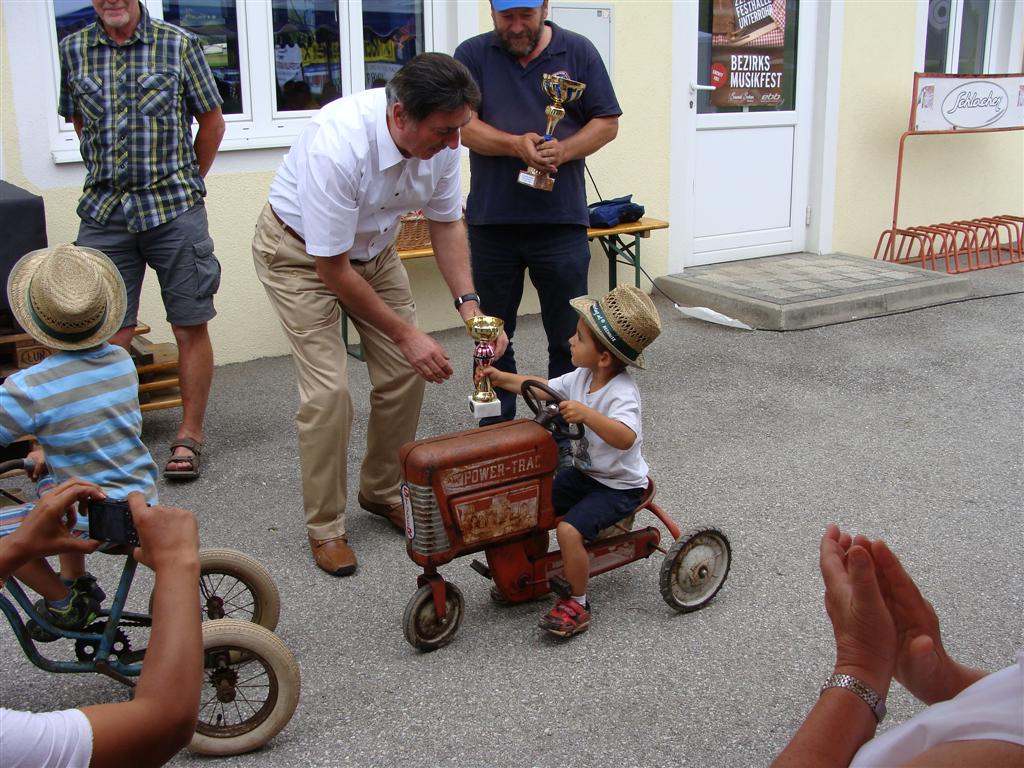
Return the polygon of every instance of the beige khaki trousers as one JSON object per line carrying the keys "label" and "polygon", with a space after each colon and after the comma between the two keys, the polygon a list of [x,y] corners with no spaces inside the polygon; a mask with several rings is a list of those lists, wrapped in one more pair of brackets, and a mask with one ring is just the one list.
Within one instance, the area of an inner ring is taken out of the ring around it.
{"label": "beige khaki trousers", "polygon": [[[337,296],[323,284],[316,273],[314,259],[306,254],[303,242],[285,231],[267,204],[258,219],[252,247],[256,271],[281,322],[292,351],[299,396],[299,407],[296,415],[305,519],[309,536],[322,540],[344,535],[347,481],[347,462],[353,411],[347,376],[347,354],[340,332],[342,307]],[[425,384],[410,366],[392,340],[354,315],[348,318],[358,329],[371,385],[367,443],[360,474],[360,491],[372,502],[391,504],[399,502],[400,471],[397,453],[402,445],[415,437]],[[369,262],[352,262],[352,266],[403,320],[415,324],[415,307],[405,269],[393,246]]]}

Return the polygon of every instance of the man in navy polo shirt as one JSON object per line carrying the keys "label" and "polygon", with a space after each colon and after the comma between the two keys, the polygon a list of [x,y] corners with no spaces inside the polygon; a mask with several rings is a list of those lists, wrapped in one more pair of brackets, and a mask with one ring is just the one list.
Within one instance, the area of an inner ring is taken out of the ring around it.
{"label": "man in navy polo shirt", "polygon": [[[585,234],[589,222],[584,183],[584,159],[616,137],[621,111],[600,55],[588,39],[546,21],[548,0],[490,0],[494,30],[461,42],[453,56],[467,66],[481,88],[482,100],[476,115],[462,131],[462,142],[470,151],[471,184],[466,211],[474,282],[484,313],[502,318],[510,342],[503,356],[493,364],[498,370],[517,372],[512,342],[527,269],[538,293],[549,352],[548,378],[554,378],[573,370],[568,341],[575,331],[577,317],[568,300],[588,293],[589,243]],[[565,105],[565,117],[557,124],[552,141],[544,141],[545,108],[551,101],[542,88],[542,75],[559,73],[587,85],[580,99]],[[518,176],[527,166],[551,173],[556,181],[550,192],[517,183]],[[514,393],[499,391],[503,415],[483,422],[514,419],[516,400]]]}

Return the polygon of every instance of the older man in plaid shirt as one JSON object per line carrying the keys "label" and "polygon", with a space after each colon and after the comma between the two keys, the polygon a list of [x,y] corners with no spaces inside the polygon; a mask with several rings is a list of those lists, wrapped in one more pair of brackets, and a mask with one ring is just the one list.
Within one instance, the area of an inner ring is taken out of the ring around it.
{"label": "older man in plaid shirt", "polygon": [[[79,136],[87,175],[78,211],[81,221],[77,244],[101,249],[117,265],[127,286],[129,301],[122,328],[110,341],[128,349],[137,323],[139,296],[147,264],[157,272],[167,317],[178,344],[183,416],[164,475],[172,479],[198,478],[204,419],[212,379],[213,355],[206,323],[216,315],[212,299],[219,286],[220,266],[214,254],[203,200],[206,190],[203,178],[211,166],[224,132],[220,96],[196,35],[151,17],[137,0],[92,0],[98,20],[60,41],[61,89],[58,113],[71,120]],[[191,129],[193,115],[200,127],[193,143]]]}

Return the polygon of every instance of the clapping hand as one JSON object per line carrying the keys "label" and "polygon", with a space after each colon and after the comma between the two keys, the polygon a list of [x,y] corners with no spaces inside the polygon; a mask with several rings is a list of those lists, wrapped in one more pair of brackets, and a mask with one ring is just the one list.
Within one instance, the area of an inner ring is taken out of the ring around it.
{"label": "clapping hand", "polygon": [[882,697],[886,695],[896,666],[897,644],[897,631],[877,578],[871,552],[871,542],[864,536],[853,537],[831,524],[820,542],[820,568],[825,584],[826,609],[832,624],[836,643],[836,672],[853,675],[871,687]]}

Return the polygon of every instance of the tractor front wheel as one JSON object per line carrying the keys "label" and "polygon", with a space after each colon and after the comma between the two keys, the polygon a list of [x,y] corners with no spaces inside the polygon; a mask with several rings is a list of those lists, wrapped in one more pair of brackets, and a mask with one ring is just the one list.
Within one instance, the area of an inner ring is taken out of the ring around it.
{"label": "tractor front wheel", "polygon": [[453,640],[462,620],[464,611],[464,599],[462,593],[454,584],[445,583],[445,615],[437,616],[431,585],[424,585],[415,592],[406,607],[403,619],[405,637],[410,644],[423,651],[431,651],[446,645]]}

